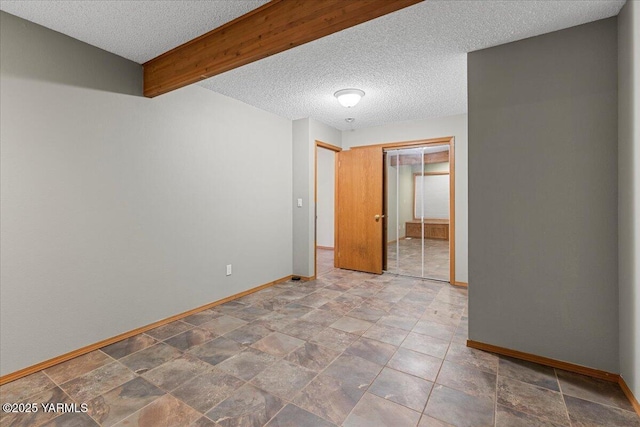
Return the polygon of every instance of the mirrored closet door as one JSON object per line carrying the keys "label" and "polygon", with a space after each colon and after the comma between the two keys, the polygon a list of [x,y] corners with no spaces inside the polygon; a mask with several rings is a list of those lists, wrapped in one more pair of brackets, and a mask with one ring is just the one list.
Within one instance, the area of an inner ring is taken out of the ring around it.
{"label": "mirrored closet door", "polygon": [[386,234],[387,272],[401,275],[449,281],[449,240],[450,190],[449,145],[431,145],[422,147],[390,150],[385,152],[386,221]]}

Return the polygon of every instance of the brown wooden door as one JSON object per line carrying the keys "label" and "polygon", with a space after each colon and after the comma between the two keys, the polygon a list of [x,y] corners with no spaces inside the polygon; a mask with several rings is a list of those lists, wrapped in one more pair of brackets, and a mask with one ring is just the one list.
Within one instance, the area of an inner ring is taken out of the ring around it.
{"label": "brown wooden door", "polygon": [[383,152],[379,146],[369,148],[358,148],[337,153],[338,164],[336,202],[337,206],[336,226],[337,234],[335,261],[336,267],[378,274],[382,274],[383,258]]}

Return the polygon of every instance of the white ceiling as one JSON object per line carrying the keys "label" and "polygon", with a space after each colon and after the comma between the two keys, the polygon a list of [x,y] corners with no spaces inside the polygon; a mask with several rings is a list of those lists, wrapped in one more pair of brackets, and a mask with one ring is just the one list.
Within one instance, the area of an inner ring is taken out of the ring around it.
{"label": "white ceiling", "polygon": [[[465,113],[467,108],[466,81],[466,53],[493,46],[617,15],[625,0],[542,0],[480,1],[428,0],[421,3],[201,82],[202,86],[290,119],[310,117],[340,129],[367,127],[385,123]],[[68,35],[139,63],[144,62],[263,4],[266,0],[185,1],[26,1],[0,0],[0,9]],[[351,87],[362,89],[367,94],[355,108],[347,109],[339,105],[333,96],[334,91]],[[357,120],[349,125],[343,120],[352,116]]]}
{"label": "white ceiling", "polygon": [[243,0],[190,1],[144,0],[28,0],[0,0],[0,9],[4,11],[54,30],[141,64],[165,52],[240,16],[268,2],[268,0],[247,1]]}

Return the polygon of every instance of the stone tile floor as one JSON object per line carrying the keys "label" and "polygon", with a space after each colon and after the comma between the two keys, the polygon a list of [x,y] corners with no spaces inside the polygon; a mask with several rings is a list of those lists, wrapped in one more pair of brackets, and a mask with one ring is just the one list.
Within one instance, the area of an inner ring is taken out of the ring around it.
{"label": "stone tile floor", "polygon": [[[406,238],[387,245],[387,271],[391,273],[407,276],[420,277],[449,281],[449,241],[434,239]],[[424,270],[422,264],[423,258],[423,241],[424,243]]]}
{"label": "stone tile floor", "polygon": [[617,385],[530,363],[515,360],[467,348],[467,291],[442,283],[390,275],[376,276],[331,268],[330,253],[319,256],[321,276],[315,282],[286,282],[141,334],[0,387],[1,402],[87,403],[88,413],[0,414],[0,426],[195,426],[242,427],[249,426],[291,427],[336,426],[437,426],[640,426],[640,420]]}

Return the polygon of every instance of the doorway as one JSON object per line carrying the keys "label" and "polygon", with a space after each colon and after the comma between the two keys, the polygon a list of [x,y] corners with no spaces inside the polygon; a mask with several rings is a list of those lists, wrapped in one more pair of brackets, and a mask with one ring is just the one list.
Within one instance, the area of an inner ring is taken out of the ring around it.
{"label": "doorway", "polygon": [[[388,143],[355,147],[337,154],[335,267],[378,274],[384,271],[446,281],[457,286],[455,275],[455,181],[454,137],[445,137],[423,140]],[[441,213],[429,211],[432,192],[428,192],[436,181],[448,181],[448,212]],[[394,155],[393,150],[417,149],[405,155],[416,159],[403,159],[399,152],[395,154],[396,168],[403,162],[414,162],[410,174],[404,171],[401,179],[399,170],[395,174],[397,181],[389,183],[385,175],[387,163]],[[406,274],[398,263],[405,258],[398,241],[415,239],[411,236],[416,234],[420,252],[413,250],[413,257],[418,267]],[[397,204],[398,192],[394,205],[393,195],[387,192],[389,186],[398,185],[398,180],[409,177],[412,183],[410,196],[406,198],[402,214]],[[448,156],[448,170],[436,169],[445,165],[425,166],[433,163],[442,163]],[[395,243],[396,256],[390,260],[387,258],[392,249],[388,243]],[[425,256],[441,263],[432,265],[422,263]],[[439,257],[429,253],[429,246],[439,247]],[[411,209],[407,210],[406,200],[410,201]]]}
{"label": "doorway", "polygon": [[317,277],[333,270],[335,255],[335,199],[336,177],[336,153],[342,150],[338,147],[319,141],[315,141],[315,182],[314,186],[315,222],[315,258],[314,275]]}
{"label": "doorway", "polygon": [[385,161],[386,235],[385,249],[386,255],[385,271],[396,274],[450,282],[450,213],[454,190],[450,184],[450,144],[435,145],[385,150],[384,161]]}

